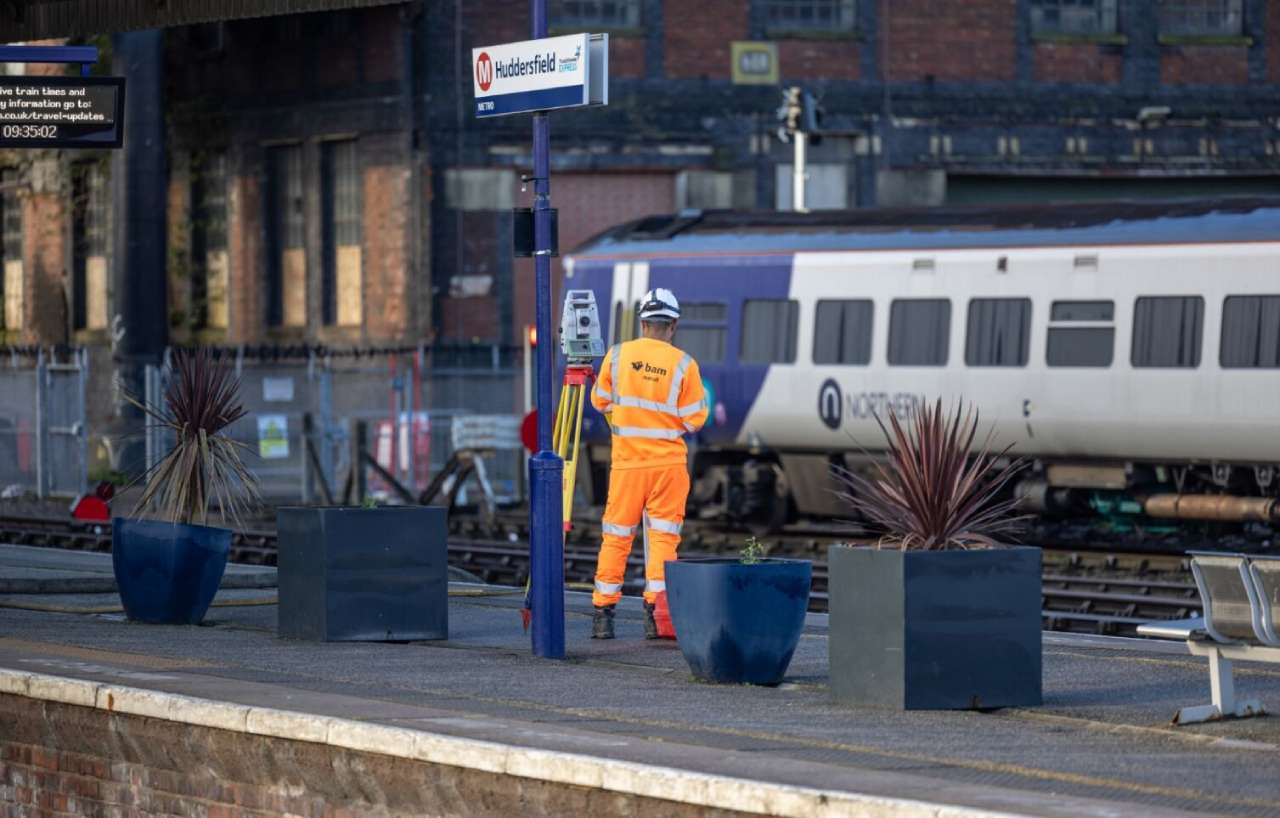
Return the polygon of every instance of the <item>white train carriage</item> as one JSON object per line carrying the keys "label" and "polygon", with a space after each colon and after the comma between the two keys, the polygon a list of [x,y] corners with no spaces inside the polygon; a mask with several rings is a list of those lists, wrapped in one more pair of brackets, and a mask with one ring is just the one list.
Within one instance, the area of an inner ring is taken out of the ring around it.
{"label": "white train carriage", "polygon": [[[597,269],[612,290],[620,266],[643,286],[671,286],[703,316],[722,303],[724,337],[707,345],[707,321],[695,322],[683,340],[699,358],[721,354],[703,367],[717,393],[725,395],[724,426],[701,443],[695,470],[701,480],[726,481],[720,471],[767,456],[777,463],[771,497],[788,497],[788,512],[837,515],[828,466],[879,447],[882,438],[874,414],[908,414],[923,401],[973,402],[1004,444],[1035,462],[1020,489],[1037,508],[1079,506],[1083,493],[1106,492],[1136,500],[1154,517],[1275,521],[1280,459],[1280,200],[1224,200],[1216,202],[840,214],[689,214],[673,218],[664,236],[656,219],[607,234],[573,255],[577,288]],[[616,316],[622,316],[634,293],[610,292]],[[777,508],[750,510],[778,521]],[[704,290],[707,279],[719,281],[719,293]],[[615,320],[614,337],[625,334],[624,322]],[[758,367],[759,383],[741,384]]]}

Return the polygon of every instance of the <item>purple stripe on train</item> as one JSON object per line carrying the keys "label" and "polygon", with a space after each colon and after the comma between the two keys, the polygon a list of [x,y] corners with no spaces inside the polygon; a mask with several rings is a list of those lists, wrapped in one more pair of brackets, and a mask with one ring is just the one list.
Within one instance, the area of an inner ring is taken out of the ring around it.
{"label": "purple stripe on train", "polygon": [[[729,443],[737,437],[750,410],[760,393],[769,364],[745,363],[740,359],[743,348],[742,323],[744,304],[748,299],[786,300],[790,291],[793,256],[749,257],[724,257],[690,259],[666,258],[649,260],[649,286],[670,288],[681,301],[684,318],[681,326],[691,331],[700,329],[703,339],[694,351],[704,378],[711,383],[720,411],[713,407],[717,421],[697,437],[700,443]],[[583,261],[577,263],[570,286],[594,290],[599,305],[606,338],[611,337],[614,319],[613,262]],[[599,413],[588,412],[583,424],[586,439],[599,442],[607,436],[607,427]],[[719,317],[716,308],[699,305],[721,305]],[[718,346],[722,353],[718,358],[712,350]],[[682,345],[679,333],[675,343]]]}

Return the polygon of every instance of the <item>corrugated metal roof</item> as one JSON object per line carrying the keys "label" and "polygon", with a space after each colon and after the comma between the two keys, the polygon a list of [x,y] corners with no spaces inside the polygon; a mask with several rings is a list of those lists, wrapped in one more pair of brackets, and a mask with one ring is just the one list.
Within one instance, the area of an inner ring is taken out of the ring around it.
{"label": "corrugated metal roof", "polygon": [[0,0],[0,41],[5,43],[164,27],[246,18],[329,10],[402,4],[406,0]]}

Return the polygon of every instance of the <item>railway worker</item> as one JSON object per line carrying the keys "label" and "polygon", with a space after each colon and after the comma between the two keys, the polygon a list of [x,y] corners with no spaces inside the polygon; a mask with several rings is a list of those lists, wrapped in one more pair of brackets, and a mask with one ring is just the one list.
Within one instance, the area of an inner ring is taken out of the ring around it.
{"label": "railway worker", "polygon": [[645,561],[644,618],[646,639],[672,636],[667,622],[664,561],[675,560],[690,484],[684,435],[698,431],[707,419],[708,410],[698,366],[691,356],[671,344],[681,312],[678,300],[669,289],[659,288],[647,292],[640,306],[641,338],[613,346],[604,358],[591,403],[607,417],[612,430],[611,466],[608,496],[602,522],[603,534],[594,585],[593,638],[614,638],[614,610],[620,598],[626,565],[636,533],[644,525]]}

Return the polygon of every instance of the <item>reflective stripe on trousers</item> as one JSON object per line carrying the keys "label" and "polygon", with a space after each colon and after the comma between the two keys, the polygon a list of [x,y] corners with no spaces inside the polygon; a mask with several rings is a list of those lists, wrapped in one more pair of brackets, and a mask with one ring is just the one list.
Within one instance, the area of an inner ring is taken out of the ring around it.
{"label": "reflective stripe on trousers", "polygon": [[596,571],[593,603],[598,606],[617,603],[625,575],[626,563],[632,548],[637,527],[642,528],[645,560],[645,599],[651,602],[665,587],[665,561],[676,558],[689,487],[689,474],[684,464],[670,466],[631,468],[613,471],[610,476],[609,493],[602,522],[603,537]]}

